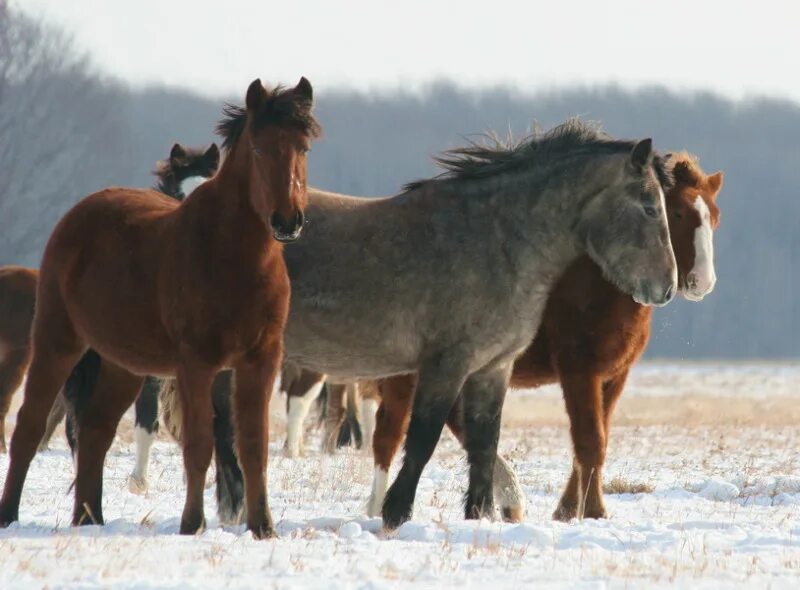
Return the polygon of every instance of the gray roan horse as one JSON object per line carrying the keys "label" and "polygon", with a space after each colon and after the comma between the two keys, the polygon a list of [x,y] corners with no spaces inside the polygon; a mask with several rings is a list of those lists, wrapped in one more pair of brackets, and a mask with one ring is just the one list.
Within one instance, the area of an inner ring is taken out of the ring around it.
{"label": "gray roan horse", "polygon": [[653,153],[650,139],[634,142],[613,140],[592,126],[572,119],[544,135],[535,135],[511,146],[475,144],[448,152],[437,160],[447,170],[438,177],[408,185],[403,193],[392,198],[363,199],[309,190],[306,238],[284,249],[293,290],[285,338],[285,361],[336,379],[373,378],[416,372],[417,384],[403,465],[385,500],[382,513],[385,526],[395,528],[410,518],[418,480],[438,441],[447,416],[460,391],[463,395],[466,450],[470,467],[465,506],[467,519],[493,513],[492,479],[503,402],[513,362],[536,334],[548,293],[567,266],[583,253],[588,253],[609,280],[642,304],[664,305],[677,290],[676,265],[669,238],[662,186],[669,183],[662,159]]}

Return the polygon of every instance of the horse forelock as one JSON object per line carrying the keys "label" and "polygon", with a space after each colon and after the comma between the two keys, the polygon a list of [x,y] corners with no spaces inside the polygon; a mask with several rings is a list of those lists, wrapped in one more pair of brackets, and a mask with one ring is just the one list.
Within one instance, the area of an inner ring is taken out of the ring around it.
{"label": "horse forelock", "polygon": [[[296,94],[293,89],[287,89],[279,85],[271,89],[266,87],[267,96],[264,103],[252,123],[255,129],[268,125],[276,125],[294,127],[312,138],[318,137],[321,133],[321,127],[312,113],[310,101]],[[224,150],[230,150],[243,133],[246,127],[248,119],[247,108],[230,103],[226,103],[223,108],[224,118],[216,125],[216,133],[223,139],[222,146]]]}

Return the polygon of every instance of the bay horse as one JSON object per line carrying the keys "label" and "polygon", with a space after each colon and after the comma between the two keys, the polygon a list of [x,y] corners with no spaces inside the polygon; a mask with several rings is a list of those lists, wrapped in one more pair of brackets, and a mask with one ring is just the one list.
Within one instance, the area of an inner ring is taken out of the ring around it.
{"label": "bay horse", "polygon": [[[195,178],[207,179],[215,174],[219,165],[220,155],[218,147],[214,142],[207,148],[186,147],[176,142],[172,147],[168,158],[158,161],[153,173],[157,178],[154,189],[181,202],[185,197],[183,186],[188,179]],[[129,488],[136,493],[143,493],[147,488],[147,471],[149,451],[158,427],[158,393],[161,380],[148,375],[135,402],[135,437],[137,449],[137,464],[129,477]],[[89,350],[84,355],[68,377],[64,390],[65,394],[88,399],[89,392],[80,390],[93,385],[100,366],[100,359],[96,352]],[[39,446],[40,451],[47,449],[55,429],[73,404],[65,404],[64,396],[59,394],[48,416],[46,429]],[[66,420],[67,438],[74,457],[76,450],[76,420],[73,412]],[[30,297],[35,299],[35,285]],[[138,461],[139,457],[143,459],[143,463]]]}
{"label": "bay horse", "polygon": [[418,481],[457,397],[463,395],[464,437],[471,472],[464,513],[471,519],[493,512],[492,476],[499,433],[500,414],[514,359],[528,346],[538,328],[548,294],[568,266],[584,253],[590,255],[611,281],[642,304],[664,305],[677,290],[677,270],[669,238],[662,186],[670,181],[662,158],[656,155],[649,139],[636,142],[614,140],[587,123],[572,119],[544,135],[536,134],[513,145],[472,145],[446,153],[438,159],[446,171],[438,177],[410,184],[396,197],[365,199],[310,190],[308,214],[316,230],[284,251],[293,289],[285,337],[285,362],[338,379],[375,378],[414,373],[417,377],[404,463],[382,506],[383,525],[393,529],[410,517]]}
{"label": "bay horse", "polygon": [[303,77],[294,89],[266,89],[258,79],[247,88],[245,108],[229,105],[218,128],[227,155],[218,173],[180,203],[151,190],[109,188],[84,198],[61,219],[47,243],[41,266],[32,336],[33,354],[24,399],[11,443],[11,458],[0,507],[0,527],[16,521],[26,473],[45,427],[46,415],[69,372],[90,345],[103,359],[93,395],[79,417],[77,468],[73,524],[102,523],[102,465],[121,416],[138,394],[145,375],[178,375],[183,419],[183,444],[187,491],[180,527],[181,534],[194,534],[204,526],[203,487],[212,452],[211,383],[221,368],[236,368],[236,393],[232,401],[238,456],[244,475],[248,528],[257,539],[275,535],[265,485],[268,398],[282,358],[282,335],[287,316],[290,287],[281,243],[297,241],[303,228],[307,191],[307,151],[320,129],[311,112],[313,91],[309,82]]}
{"label": "bay horse", "polygon": [[[639,304],[603,276],[603,271],[587,255],[573,262],[556,284],[548,299],[540,329],[526,351],[515,361],[510,384],[512,388],[536,388],[545,384],[560,383],[569,419],[574,455],[572,473],[552,518],[563,521],[578,517],[604,518],[608,515],[603,499],[603,468],[608,447],[611,417],[632,366],[644,352],[650,335],[652,308]],[[716,282],[713,252],[713,232],[719,224],[720,213],[716,201],[723,182],[722,171],[707,176],[690,154],[683,152],[671,157],[675,185],[665,193],[671,240],[678,267],[679,292],[688,300],[699,301],[712,291]],[[374,446],[375,473],[368,511],[371,516],[378,515],[385,495],[389,468],[405,433],[413,402],[414,376],[406,375],[383,380],[378,386],[382,401],[377,413]],[[448,425],[459,440],[464,441],[464,423],[458,403],[448,417]],[[510,520],[520,520],[525,511],[521,503],[503,515]],[[516,478],[503,463],[500,486]]]}
{"label": "bay horse", "polygon": [[[442,177],[409,185],[404,193],[392,198],[366,199],[309,190],[309,214],[316,231],[285,251],[293,291],[285,337],[286,357],[281,387],[299,383],[298,391],[320,388],[326,375],[331,384],[417,372],[422,381],[417,384],[404,465],[383,508],[384,525],[392,529],[410,516],[417,479],[431,454],[446,419],[460,394],[465,395],[465,444],[470,464],[470,482],[465,508],[468,519],[493,512],[492,482],[504,492],[504,510],[519,505],[522,493],[512,471],[496,455],[500,410],[514,359],[533,339],[548,293],[565,269],[584,252],[600,264],[608,277],[642,304],[665,304],[677,288],[677,272],[670,242],[662,186],[669,188],[671,180],[663,160],[653,152],[650,141],[632,142],[616,141],[590,126],[573,119],[542,137],[535,135],[512,146],[472,146],[444,155],[439,161],[448,169]],[[348,235],[351,241],[332,247],[336,235]]]}

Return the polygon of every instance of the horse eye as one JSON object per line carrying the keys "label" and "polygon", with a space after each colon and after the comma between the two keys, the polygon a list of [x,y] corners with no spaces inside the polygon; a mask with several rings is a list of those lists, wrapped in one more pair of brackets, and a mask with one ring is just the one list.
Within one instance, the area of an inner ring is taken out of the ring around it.
{"label": "horse eye", "polygon": [[644,211],[648,216],[653,217],[657,217],[658,213],[657,209],[655,207],[649,206],[644,206]]}

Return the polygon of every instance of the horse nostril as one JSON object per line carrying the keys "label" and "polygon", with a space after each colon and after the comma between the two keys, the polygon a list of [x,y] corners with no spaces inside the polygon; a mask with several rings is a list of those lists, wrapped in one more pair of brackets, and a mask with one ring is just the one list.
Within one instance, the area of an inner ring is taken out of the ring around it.
{"label": "horse nostril", "polygon": [[302,210],[298,210],[296,217],[295,229],[297,229],[301,228],[304,224],[305,220],[304,213]]}
{"label": "horse nostril", "polygon": [[273,229],[277,231],[286,231],[287,225],[282,217],[278,212],[274,212],[270,219],[270,224]]}

